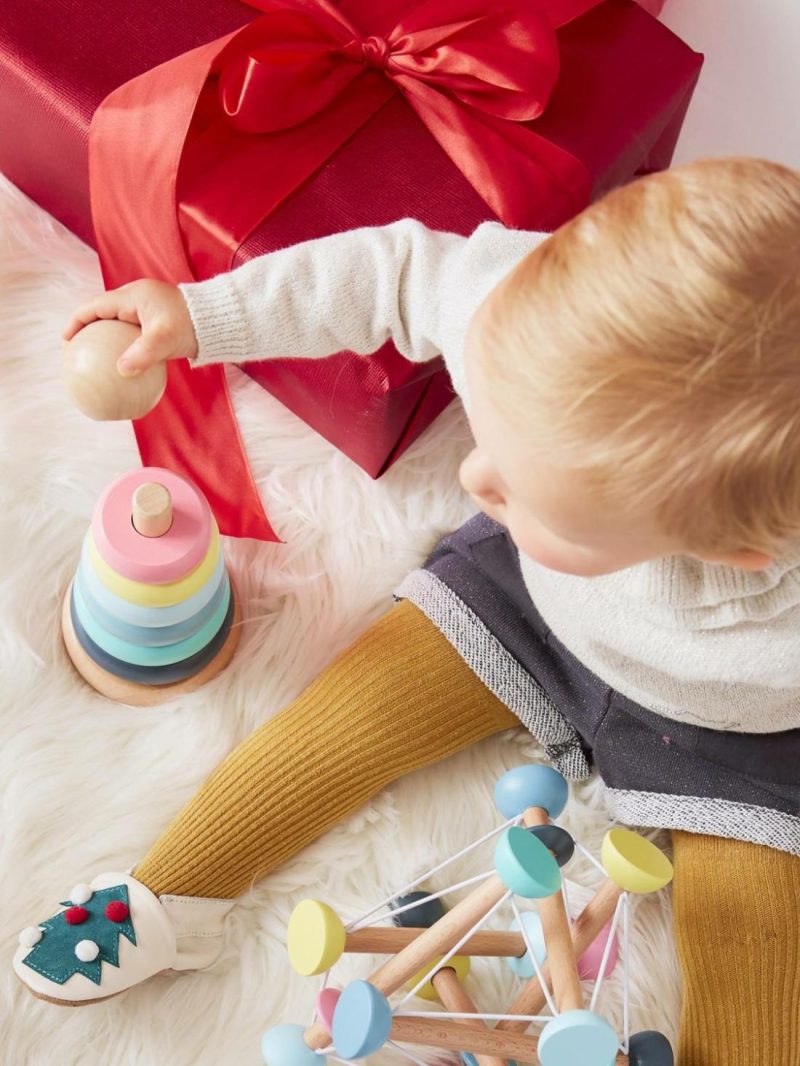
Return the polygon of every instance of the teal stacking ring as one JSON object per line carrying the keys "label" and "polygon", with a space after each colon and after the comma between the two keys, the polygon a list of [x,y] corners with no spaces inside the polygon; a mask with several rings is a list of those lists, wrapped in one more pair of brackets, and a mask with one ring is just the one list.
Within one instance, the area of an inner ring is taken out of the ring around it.
{"label": "teal stacking ring", "polygon": [[541,898],[549,896],[560,890],[562,881],[559,867],[551,852],[539,839],[520,827],[511,826],[499,836],[495,849],[494,857],[496,872],[499,878],[512,893],[528,898]]}
{"label": "teal stacking ring", "polygon": [[140,646],[158,647],[175,644],[193,636],[205,626],[219,609],[222,602],[229,593],[229,579],[224,569],[222,579],[209,602],[192,617],[171,625],[151,626],[134,625],[111,614],[90,592],[83,568],[79,566],[75,576],[75,585],[90,615],[102,630],[120,640]]}
{"label": "teal stacking ring", "polygon": [[202,628],[190,638],[170,645],[159,647],[140,646],[121,640],[103,630],[90,613],[77,585],[73,585],[73,599],[75,611],[84,631],[93,642],[110,656],[128,664],[145,667],[161,667],[184,661],[199,652],[209,644],[219,631],[227,615],[230,601],[230,584],[226,581],[227,593],[214,614]]}
{"label": "teal stacking ring", "polygon": [[215,568],[208,582],[192,596],[176,604],[163,607],[153,607],[134,604],[121,598],[108,589],[96,572],[89,553],[88,536],[84,541],[79,568],[82,577],[83,589],[88,590],[91,600],[100,604],[106,613],[128,624],[138,626],[159,627],[177,624],[193,617],[208,605],[226,576],[225,562],[221,551]]}

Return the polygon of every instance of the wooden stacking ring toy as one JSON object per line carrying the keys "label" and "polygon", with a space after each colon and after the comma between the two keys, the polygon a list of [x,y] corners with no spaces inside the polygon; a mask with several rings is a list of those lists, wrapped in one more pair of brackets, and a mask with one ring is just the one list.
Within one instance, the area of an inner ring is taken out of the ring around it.
{"label": "wooden stacking ring toy", "polygon": [[[599,862],[551,820],[559,816],[569,795],[566,781],[554,770],[541,766],[520,766],[498,780],[494,795],[506,822],[354,920],[344,923],[327,904],[309,899],[297,905],[289,922],[289,959],[302,974],[326,973],[317,1001],[316,1019],[310,1027],[283,1025],[264,1033],[261,1050],[266,1066],[324,1066],[328,1052],[338,1061],[366,1058],[388,1043],[398,1050],[406,1043],[458,1051],[465,1066],[509,1066],[514,1060],[560,1066],[675,1066],[668,1039],[656,1031],[630,1032],[628,982],[624,984],[624,1030],[622,1038],[596,1008],[619,923],[623,929],[623,967],[629,972],[630,894],[656,891],[670,882],[672,871],[669,861],[651,842],[627,829],[615,828],[606,833]],[[471,955],[504,955],[524,984],[504,1014],[479,1013],[465,985]],[[560,871],[576,847],[602,872],[604,880],[573,923],[568,919]],[[496,835],[493,870],[434,893],[413,891],[427,878]],[[367,979],[352,981],[342,989],[327,986],[329,972],[344,951],[379,953],[389,956]],[[576,962],[602,933],[604,940],[590,1004],[586,1005]],[[503,904],[510,903],[516,917],[515,927],[506,933],[480,929]],[[467,895],[446,912],[440,901],[442,894],[476,884]],[[414,1011],[413,997],[440,999],[444,1011]],[[537,912],[517,908],[516,896],[536,900]],[[531,1025],[542,1026],[537,1036],[528,1031]]]}
{"label": "wooden stacking ring toy", "polygon": [[125,474],[107,488],[96,505],[77,571],[64,599],[61,628],[70,659],[87,682],[110,699],[133,705],[152,705],[194,689],[216,676],[229,663],[238,641],[240,612],[234,588],[224,564],[218,530],[205,497],[192,483],[165,469],[150,467]]}

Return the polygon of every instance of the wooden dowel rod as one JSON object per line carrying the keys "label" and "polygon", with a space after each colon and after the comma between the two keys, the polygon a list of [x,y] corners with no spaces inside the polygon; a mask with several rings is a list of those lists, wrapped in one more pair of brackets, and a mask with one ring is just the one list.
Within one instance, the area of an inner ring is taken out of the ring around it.
{"label": "wooden dowel rod", "polygon": [[[582,1009],[584,1005],[580,979],[578,973],[569,919],[566,910],[561,889],[549,896],[539,899],[538,906],[546,948],[555,1001],[559,1011]],[[549,824],[549,816],[543,808],[532,808],[525,812],[523,820],[526,827]]]}
{"label": "wooden dowel rod", "polygon": [[[613,881],[606,879],[572,925],[571,936],[574,947],[575,957],[579,959],[611,919],[622,891]],[[546,1001],[535,973],[517,996],[506,1013],[513,1014],[535,1015],[540,1012]],[[523,1033],[529,1024],[524,1021],[500,1021],[495,1030]],[[549,966],[547,962],[540,969],[545,982],[549,979]]]}
{"label": "wooden dowel rod", "polygon": [[[454,1013],[479,1013],[470,996],[462,984],[455,970],[450,967],[444,967],[432,977],[432,984],[439,998],[446,1009]],[[477,1054],[476,1059],[479,1066],[507,1066],[506,1058],[485,1054]],[[473,1028],[487,1028],[486,1022],[478,1018],[473,1019],[460,1019],[465,1026]]]}
{"label": "wooden dowel rod", "polygon": [[[411,943],[423,932],[424,928],[375,926],[360,929],[346,935],[344,952],[388,954],[397,952]],[[459,955],[491,957],[522,957],[526,952],[526,946],[522,935],[516,932],[484,931],[475,933],[459,950]]]}
{"label": "wooden dowel rod", "polygon": [[[471,1028],[456,1021],[423,1018],[395,1017],[389,1038],[395,1041],[412,1043],[458,1051],[467,1051],[474,1054],[487,1053],[526,1062],[538,1062],[538,1037],[530,1035],[485,1028]],[[629,1066],[629,1057],[618,1051],[614,1061],[615,1066]]]}
{"label": "wooden dowel rod", "polygon": [[444,955],[504,897],[508,891],[505,885],[495,873],[488,878],[431,927],[425,930],[400,952],[385,963],[367,979],[387,997],[429,964],[436,958]]}

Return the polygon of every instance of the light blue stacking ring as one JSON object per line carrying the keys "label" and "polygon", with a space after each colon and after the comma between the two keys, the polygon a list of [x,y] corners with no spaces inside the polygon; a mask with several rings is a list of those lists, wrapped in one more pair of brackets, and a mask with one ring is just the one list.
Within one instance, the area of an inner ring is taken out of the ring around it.
{"label": "light blue stacking ring", "polygon": [[158,647],[173,644],[191,637],[202,629],[218,610],[225,597],[229,595],[229,583],[227,572],[223,571],[223,579],[209,602],[195,615],[185,620],[172,625],[156,626],[141,626],[128,623],[107,612],[100,602],[94,598],[88,589],[83,569],[80,565],[76,571],[75,585],[90,615],[105,632],[123,641],[140,646]]}
{"label": "light blue stacking ring", "polygon": [[527,764],[513,768],[502,775],[496,783],[494,793],[496,805],[505,818],[515,818],[531,807],[546,809],[551,820],[558,818],[566,805],[568,798],[568,785],[564,776],[551,767],[538,764]]}
{"label": "light blue stacking ring", "polygon": [[[533,947],[537,963],[541,967],[546,960],[547,952],[542,922],[537,912],[531,910],[520,912],[527,939]],[[535,968],[529,952],[526,948],[525,954],[520,957],[508,957],[506,960],[509,967],[516,976],[527,980],[534,976]],[[515,918],[510,927],[510,931],[517,931],[520,927],[519,921]]]}
{"label": "light blue stacking ring", "polygon": [[83,628],[75,610],[74,594],[70,596],[70,616],[76,638],[85,652],[100,668],[113,675],[139,684],[151,686],[172,684],[186,680],[201,672],[222,650],[229,636],[235,613],[234,593],[232,589],[228,614],[218,633],[207,646],[190,658],[178,663],[159,667],[143,667],[127,663],[110,655],[92,641]]}
{"label": "light blue stacking ring", "polygon": [[100,604],[105,612],[126,623],[137,626],[158,627],[171,625],[186,621],[201,611],[209,602],[218,590],[226,575],[225,563],[221,550],[215,569],[206,585],[193,595],[180,603],[164,607],[152,607],[134,604],[116,595],[107,588],[98,575],[92,563],[88,547],[88,538],[84,538],[79,568],[83,581],[83,588],[87,589],[92,600]]}
{"label": "light blue stacking ring", "polygon": [[319,1055],[307,1045],[304,1039],[305,1028],[300,1025],[284,1024],[264,1032],[261,1043],[261,1053],[266,1066],[324,1066],[327,1060],[325,1056]]}
{"label": "light blue stacking ring", "polygon": [[381,1048],[389,1037],[392,1023],[392,1011],[387,999],[376,987],[362,979],[350,983],[341,993],[334,1012],[332,1028],[332,1036],[337,1055],[348,1060],[365,1058]]}
{"label": "light blue stacking ring", "polygon": [[613,1063],[619,1046],[618,1036],[609,1023],[593,1012],[581,1009],[562,1012],[547,1023],[539,1038],[538,1052],[541,1066],[608,1066]]}
{"label": "light blue stacking ring", "polygon": [[526,898],[541,898],[549,896],[561,889],[561,872],[555,859],[549,850],[539,839],[522,828],[512,826],[499,836],[495,850],[494,857],[496,872],[500,879],[511,892]]}
{"label": "light blue stacking ring", "polygon": [[208,645],[220,629],[226,617],[230,601],[230,587],[228,582],[227,593],[213,615],[202,629],[186,640],[162,647],[144,647],[121,640],[105,631],[91,615],[77,585],[73,585],[73,595],[76,614],[85,632],[94,643],[113,658],[136,666],[149,667],[167,666],[188,659]]}

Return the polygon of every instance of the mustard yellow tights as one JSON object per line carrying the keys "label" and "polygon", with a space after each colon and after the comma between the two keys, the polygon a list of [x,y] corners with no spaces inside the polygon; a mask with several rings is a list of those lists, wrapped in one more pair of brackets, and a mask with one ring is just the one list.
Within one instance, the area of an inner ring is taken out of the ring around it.
{"label": "mustard yellow tights", "polygon": [[[151,849],[134,873],[153,893],[235,898],[402,774],[436,762],[489,735],[519,725],[518,719],[483,685],[434,626],[417,608],[404,601],[373,626],[288,708],[253,733],[218,768]],[[673,834],[676,871],[674,889],[676,935],[684,980],[684,1001],[678,1066],[800,1066],[800,954],[798,950],[798,915],[800,911],[800,859],[753,845],[677,832]]]}

